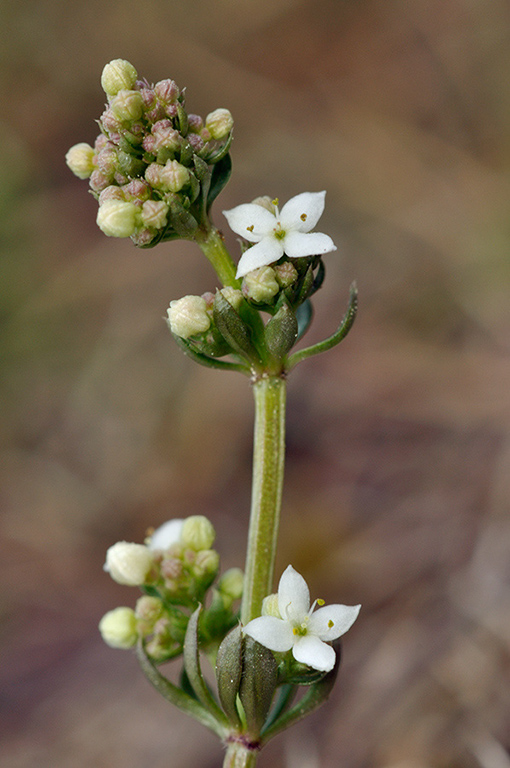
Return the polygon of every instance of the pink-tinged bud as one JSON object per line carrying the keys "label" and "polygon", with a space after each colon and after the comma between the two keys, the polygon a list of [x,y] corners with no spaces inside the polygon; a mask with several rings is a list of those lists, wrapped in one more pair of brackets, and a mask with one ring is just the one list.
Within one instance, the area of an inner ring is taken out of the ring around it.
{"label": "pink-tinged bud", "polygon": [[104,203],[109,200],[115,200],[126,201],[122,189],[116,185],[110,185],[101,191],[98,202],[101,207]]}
{"label": "pink-tinged bud", "polygon": [[136,229],[138,211],[135,205],[131,202],[124,202],[116,200],[107,200],[104,204],[99,207],[96,222],[105,235],[115,237],[128,237],[133,235]]}
{"label": "pink-tinged bud", "polygon": [[198,115],[194,114],[189,114],[188,119],[189,131],[193,133],[200,133],[204,125],[202,117]]}
{"label": "pink-tinged bud", "polygon": [[103,149],[104,149],[108,142],[108,138],[104,133],[100,133],[97,137],[94,143],[94,148],[96,152],[97,153],[98,153]]}
{"label": "pink-tinged bud", "polygon": [[155,106],[151,110],[146,111],[145,116],[150,123],[154,123],[161,119],[168,117],[166,110],[165,105],[159,102],[157,102]]}
{"label": "pink-tinged bud", "polygon": [[121,121],[108,106],[104,111],[100,117],[99,121],[100,127],[110,135],[115,132],[118,132],[121,128]]}
{"label": "pink-tinged bud", "polygon": [[122,187],[122,192],[126,200],[134,202],[139,201],[143,202],[149,199],[151,191],[147,183],[140,179],[134,179]]}
{"label": "pink-tinged bud", "polygon": [[169,104],[176,101],[179,96],[180,92],[178,87],[174,81],[170,79],[165,79],[157,83],[154,88],[154,91],[158,99],[166,104]]}
{"label": "pink-tinged bud", "polygon": [[144,110],[149,110],[153,108],[156,104],[156,96],[153,89],[146,87],[142,87],[139,91],[142,97],[143,104]]}
{"label": "pink-tinged bud", "polygon": [[143,102],[142,97],[139,91],[129,90],[120,90],[112,100],[110,105],[113,112],[121,121],[136,121],[142,116],[143,110]]}
{"label": "pink-tinged bud", "polygon": [[160,184],[162,189],[168,191],[176,193],[180,191],[189,181],[189,171],[176,160],[168,160],[166,164],[162,168],[160,175]]}
{"label": "pink-tinged bud", "polygon": [[163,170],[163,166],[157,163],[151,163],[147,168],[145,172],[145,178],[149,185],[154,188],[159,188],[162,184],[161,174]]}
{"label": "pink-tinged bud", "polygon": [[94,170],[94,161],[95,151],[89,144],[82,142],[71,147],[66,154],[66,162],[71,171],[80,179],[85,179],[89,178]]}
{"label": "pink-tinged bud", "polygon": [[220,108],[207,115],[205,126],[209,131],[213,139],[220,140],[226,138],[232,130],[234,121],[229,109]]}
{"label": "pink-tinged bud", "polygon": [[93,191],[98,193],[105,189],[111,184],[112,180],[112,176],[109,174],[105,174],[98,170],[96,170],[91,174],[89,183],[90,187]]}
{"label": "pink-tinged bud", "polygon": [[131,237],[132,242],[138,247],[145,247],[151,243],[155,236],[155,234],[153,230],[146,228],[137,231]]}
{"label": "pink-tinged bud", "polygon": [[156,151],[163,148],[167,148],[174,151],[178,150],[181,144],[181,138],[179,133],[174,129],[170,120],[166,119],[157,122],[153,127],[152,132],[155,140],[153,147]]}
{"label": "pink-tinged bud", "polygon": [[192,148],[194,152],[200,152],[203,148],[205,144],[201,136],[197,134],[191,133],[187,135],[187,139]]}
{"label": "pink-tinged bud", "polygon": [[142,205],[141,218],[144,225],[154,229],[163,229],[167,224],[168,205],[162,201],[148,200]]}
{"label": "pink-tinged bud", "polygon": [[156,137],[151,134],[147,134],[144,138],[142,142],[142,146],[145,151],[150,154],[156,154]]}
{"label": "pink-tinged bud", "polygon": [[170,104],[166,106],[165,111],[166,116],[170,118],[175,118],[175,115],[176,117],[178,111],[177,106],[176,104]]}
{"label": "pink-tinged bud", "polygon": [[210,320],[207,310],[206,301],[200,296],[188,295],[180,299],[172,301],[168,310],[168,320],[172,333],[182,338],[186,339],[196,334],[206,332],[210,326]]}
{"label": "pink-tinged bud", "polygon": [[104,68],[101,77],[101,84],[105,92],[108,96],[113,97],[120,91],[126,89],[132,89],[136,82],[137,78],[137,72],[133,65],[126,60],[120,59],[115,59],[108,63]]}
{"label": "pink-tinged bud", "polygon": [[108,142],[103,149],[98,152],[95,160],[97,167],[97,169],[107,176],[112,177],[116,169],[117,161],[117,152],[112,143]]}

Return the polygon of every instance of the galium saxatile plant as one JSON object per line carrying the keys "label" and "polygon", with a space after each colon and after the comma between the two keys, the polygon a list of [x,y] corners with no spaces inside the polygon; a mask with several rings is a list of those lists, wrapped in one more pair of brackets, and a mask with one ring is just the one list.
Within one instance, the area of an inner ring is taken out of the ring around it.
{"label": "galium saxatile plant", "polygon": [[[180,349],[198,364],[245,375],[252,384],[255,406],[252,498],[245,566],[221,572],[213,525],[204,515],[177,517],[148,532],[144,542],[116,542],[106,553],[105,571],[119,584],[137,588],[140,594],[134,606],[115,607],[100,620],[99,628],[105,642],[113,648],[135,649],[143,673],[164,698],[216,733],[225,747],[224,768],[255,766],[260,751],[268,741],[325,702],[333,688],[340,661],[340,638],[357,619],[360,606],[325,605],[322,599],[312,599],[305,579],[290,564],[279,579],[277,594],[273,592],[274,567],[283,483],[286,382],[289,372],[302,361],[337,345],[351,329],[357,309],[357,291],[351,286],[348,308],[337,330],[329,339],[294,350],[312,321],[312,296],[320,289],[326,273],[322,257],[337,250],[331,237],[315,230],[324,209],[326,192],[302,192],[281,205],[275,197],[263,196],[223,212],[227,224],[242,239],[240,258],[234,261],[211,217],[211,206],[230,178],[233,119],[228,109],[218,108],[204,118],[187,111],[183,90],[170,78],[153,84],[139,77],[133,64],[118,58],[105,66],[100,80],[108,101],[98,121],[100,131],[93,145],[78,143],[67,152],[66,162],[75,175],[86,180],[98,203],[97,224],[107,236],[130,238],[138,248],[151,248],[168,240],[194,240],[214,268],[218,284],[205,294],[170,298],[167,324]],[[182,666],[180,686],[170,681],[159,667],[172,659]],[[216,687],[213,691],[202,672],[207,662],[215,669]]]}

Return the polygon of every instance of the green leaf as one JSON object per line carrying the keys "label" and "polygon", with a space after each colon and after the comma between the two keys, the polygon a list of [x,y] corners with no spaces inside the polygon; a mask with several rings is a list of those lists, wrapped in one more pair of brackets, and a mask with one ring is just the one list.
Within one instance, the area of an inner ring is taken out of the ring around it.
{"label": "green leaf", "polygon": [[252,343],[250,327],[244,321],[223,294],[217,290],[214,302],[213,311],[214,320],[217,328],[233,351],[248,359],[249,361],[258,360],[258,356],[255,348]]}
{"label": "green leaf", "polygon": [[239,694],[245,713],[248,732],[253,739],[257,739],[267,717],[271,705],[278,680],[278,665],[272,652],[267,648],[246,635],[244,639],[243,670]]}
{"label": "green leaf", "polygon": [[226,635],[219,647],[216,662],[216,675],[219,697],[224,711],[229,721],[236,727],[241,727],[241,721],[236,704],[242,673],[242,632],[240,624]]}
{"label": "green leaf", "polygon": [[189,620],[184,643],[183,656],[185,670],[191,686],[197,698],[204,706],[207,710],[214,714],[217,720],[226,724],[226,719],[218,704],[206,684],[202,675],[200,663],[198,624],[202,608],[200,605],[194,612]]}
{"label": "green leaf", "polygon": [[191,716],[218,735],[223,740],[227,734],[227,729],[223,721],[218,720],[213,713],[208,710],[198,701],[172,683],[164,676],[159,671],[147,655],[142,641],[140,641],[137,647],[137,657],[143,672],[149,681],[164,698],[185,713]]}
{"label": "green leaf", "polygon": [[302,338],[308,329],[313,318],[313,309],[311,301],[308,299],[297,308],[295,313],[298,325],[297,341]]}
{"label": "green leaf", "polygon": [[207,210],[209,210],[213,202],[226,185],[230,177],[232,169],[232,163],[230,155],[227,154],[213,166],[211,181],[207,197]]}
{"label": "green leaf", "polygon": [[348,308],[337,331],[331,336],[324,340],[312,346],[296,352],[288,358],[287,372],[289,371],[302,360],[325,351],[335,346],[345,338],[352,327],[356,316],[358,305],[358,294],[356,284],[352,283],[350,290],[350,299]]}
{"label": "green leaf", "polygon": [[270,720],[270,725],[262,730],[262,743],[265,744],[277,734],[291,726],[323,704],[328,698],[334,686],[337,676],[341,658],[341,649],[340,640],[332,644],[336,654],[336,659],[334,668],[329,672],[318,682],[308,687],[305,693],[302,697],[293,707],[288,710],[283,712],[274,722]]}
{"label": "green leaf", "polygon": [[266,345],[271,355],[278,360],[282,360],[294,345],[297,339],[298,333],[298,323],[294,312],[288,303],[283,293],[281,305],[273,316],[265,326],[264,335]]}
{"label": "green leaf", "polygon": [[185,354],[198,363],[207,367],[215,368],[221,370],[228,370],[237,371],[246,375],[250,375],[250,371],[248,367],[241,363],[236,363],[219,359],[202,354],[194,348],[191,342],[176,335],[172,334],[175,341]]}

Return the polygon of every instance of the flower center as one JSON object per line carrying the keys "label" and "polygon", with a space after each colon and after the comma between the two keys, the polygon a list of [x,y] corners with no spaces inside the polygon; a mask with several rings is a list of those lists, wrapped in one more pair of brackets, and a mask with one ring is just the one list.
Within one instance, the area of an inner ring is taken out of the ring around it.
{"label": "flower center", "polygon": [[286,234],[285,230],[282,229],[280,222],[278,222],[276,227],[274,229],[274,235],[276,239],[281,240],[285,238]]}
{"label": "flower center", "polygon": [[293,634],[297,636],[305,636],[308,632],[308,627],[309,615],[300,624],[294,625],[293,630]]}

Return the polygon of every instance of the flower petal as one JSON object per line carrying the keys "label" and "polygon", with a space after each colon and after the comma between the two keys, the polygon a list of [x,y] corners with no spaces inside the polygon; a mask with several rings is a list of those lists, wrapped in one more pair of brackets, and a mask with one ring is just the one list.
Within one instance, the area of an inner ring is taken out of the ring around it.
{"label": "flower petal", "polygon": [[237,234],[251,242],[258,242],[264,237],[274,230],[276,223],[276,219],[273,213],[261,206],[256,204],[249,203],[247,204],[242,204],[232,209],[223,212],[231,229]]}
{"label": "flower petal", "polygon": [[244,628],[244,633],[248,635],[261,644],[273,651],[278,652],[285,652],[291,649],[295,639],[291,625],[287,622],[272,616],[263,616],[250,621]]}
{"label": "flower petal", "polygon": [[260,242],[245,251],[238,264],[236,278],[244,277],[247,273],[260,267],[268,265],[277,261],[283,256],[284,252],[283,243],[274,237],[264,237]]}
{"label": "flower petal", "polygon": [[309,621],[308,628],[309,632],[317,636],[322,640],[330,642],[336,639],[345,633],[352,625],[356,619],[360,611],[361,605],[349,606],[337,604],[332,604],[319,609],[312,614]]}
{"label": "flower petal", "polygon": [[307,616],[310,606],[310,596],[308,587],[304,578],[290,565],[289,565],[282,575],[280,579],[278,590],[278,605],[281,616],[292,624],[301,624]]}
{"label": "flower petal", "polygon": [[150,538],[150,541],[148,545],[150,550],[165,550],[180,540],[182,529],[184,522],[182,519],[173,519],[164,523],[156,529]]}
{"label": "flower petal", "polygon": [[283,206],[279,219],[284,230],[288,229],[305,233],[310,232],[316,225],[324,210],[326,191],[315,193],[302,193],[292,198]]}
{"label": "flower petal", "polygon": [[283,241],[284,250],[288,257],[293,258],[324,254],[336,250],[336,246],[328,235],[321,233],[311,233],[307,234],[295,231],[290,231],[285,237]]}
{"label": "flower petal", "polygon": [[315,669],[326,672],[331,670],[335,663],[336,655],[334,649],[320,640],[319,638],[308,633],[307,635],[300,637],[294,645],[293,650],[293,655],[296,660]]}

